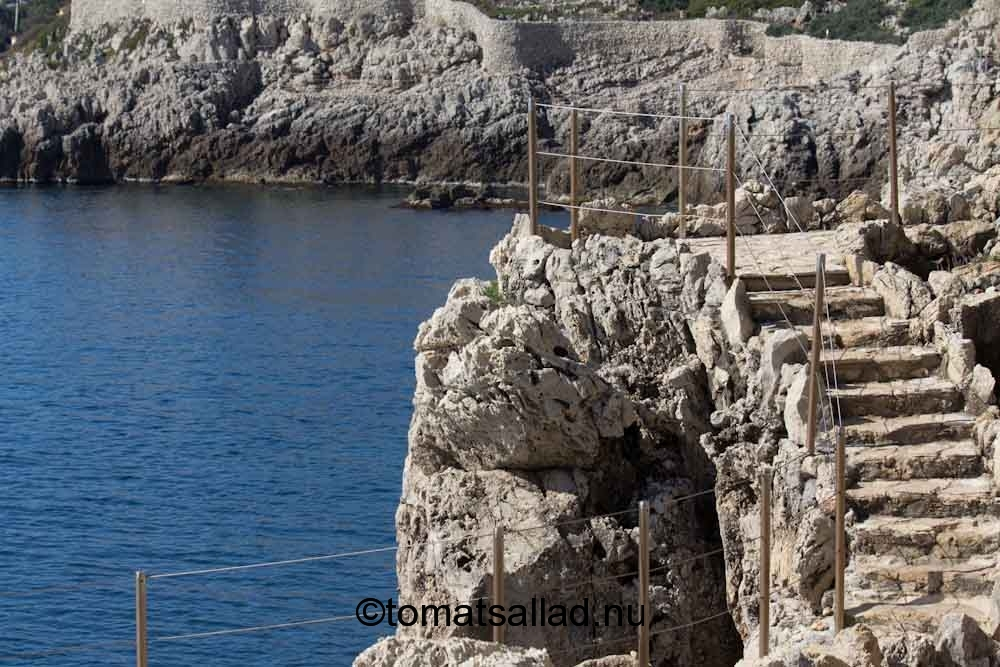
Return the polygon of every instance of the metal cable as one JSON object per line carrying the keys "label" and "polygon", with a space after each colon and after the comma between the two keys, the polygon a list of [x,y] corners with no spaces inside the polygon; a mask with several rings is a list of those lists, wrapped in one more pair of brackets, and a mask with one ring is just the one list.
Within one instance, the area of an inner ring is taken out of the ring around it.
{"label": "metal cable", "polygon": [[[559,158],[574,158],[586,161],[625,165],[658,168],[676,169],[681,168],[680,164],[656,163],[605,158],[579,155],[574,155],[542,151],[537,151],[536,154],[540,156]],[[687,170],[698,171],[710,171],[714,172],[723,171],[715,168],[696,166],[684,166],[683,168]]]}
{"label": "metal cable", "polygon": [[149,580],[162,579],[240,571],[263,568],[323,561],[396,551],[399,546],[392,546],[358,551],[286,560],[256,563],[245,565],[222,567],[159,574],[147,576]]}
{"label": "metal cable", "polygon": [[639,117],[672,120],[689,120],[713,122],[717,122],[718,118],[710,117],[684,116],[631,112],[620,111],[611,109],[606,109],[582,107],[567,105],[548,104],[535,102],[535,106],[541,108],[546,108],[556,110],[573,110],[587,113],[604,114],[631,117]]}
{"label": "metal cable", "polygon": [[155,637],[150,639],[151,642],[164,642],[206,638],[211,637],[244,634],[261,631],[268,631],[333,623],[357,619],[356,615],[341,616],[313,619],[302,621],[229,629],[214,631],[167,636]]}

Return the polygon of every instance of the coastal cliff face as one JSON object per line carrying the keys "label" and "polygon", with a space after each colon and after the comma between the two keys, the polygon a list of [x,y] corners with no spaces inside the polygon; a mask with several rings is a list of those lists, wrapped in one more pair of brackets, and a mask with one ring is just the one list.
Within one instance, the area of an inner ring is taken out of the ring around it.
{"label": "coastal cliff face", "polygon": [[[453,288],[446,304],[422,327],[416,341],[418,382],[402,498],[397,516],[401,598],[415,604],[452,604],[489,595],[492,567],[491,535],[497,524],[506,527],[507,604],[529,604],[533,596],[550,604],[637,605],[637,502],[648,498],[652,507],[654,631],[715,615],[727,608],[722,559],[692,557],[721,547],[710,499],[672,502],[711,483],[712,470],[698,443],[710,406],[708,384],[683,317],[705,300],[706,282],[721,277],[704,263],[685,280],[683,267],[692,260],[669,239],[652,243],[595,236],[571,249],[558,248],[537,237],[510,234],[490,256],[501,280],[493,292],[482,281],[462,281]],[[555,665],[574,665],[589,658],[629,651],[635,639],[631,628],[511,628],[506,636],[514,645],[545,646]],[[673,664],[732,665],[740,655],[740,640],[727,615],[695,631],[680,630],[656,639],[656,652]],[[400,635],[441,638],[460,633],[486,640],[489,629],[413,628]]]}
{"label": "coastal cliff face", "polygon": [[[939,129],[996,125],[995,89],[964,85],[993,80],[995,3],[982,0],[965,18],[943,30],[918,34],[902,47],[764,35],[764,24],[736,21],[522,23],[489,19],[469,4],[448,0],[318,3],[298,11],[298,5],[256,4],[250,13],[239,3],[210,3],[197,12],[182,3],[125,4],[77,0],[73,13],[74,30],[62,41],[48,41],[45,49],[5,59],[0,74],[0,179],[8,181],[275,180],[303,182],[392,181],[522,183],[525,176],[527,98],[658,113],[676,111],[678,82],[692,84],[690,114],[709,117],[733,111],[751,142],[738,155],[743,175],[760,178],[760,164],[781,181],[781,192],[841,196],[860,185],[879,193],[886,169],[885,89],[879,88],[891,78],[899,85],[905,198],[921,202],[940,190],[959,191],[983,218],[997,211],[988,187],[995,179],[995,143],[977,141],[978,134],[938,133]],[[660,162],[676,158],[677,128],[673,120],[584,118],[582,151],[612,158]],[[676,194],[676,172],[601,164],[584,168],[584,189],[638,202],[663,202]],[[724,134],[712,123],[691,130],[691,164],[719,165]],[[546,110],[539,121],[543,147],[559,150],[568,135],[568,113]],[[719,185],[711,174],[692,174],[692,202],[716,203]],[[831,82],[829,90],[732,93],[731,88],[813,84],[820,80]],[[566,166],[558,162],[544,165],[543,177],[553,193],[566,191]]]}
{"label": "coastal cliff face", "polygon": [[[916,624],[903,605],[884,617],[871,613],[837,636],[831,632],[835,479],[828,416],[814,457],[803,455],[807,336],[766,322],[769,315],[751,307],[744,281],[729,282],[706,242],[660,238],[648,220],[602,232],[599,219],[584,219],[585,237],[571,244],[565,232],[543,228],[532,236],[525,216],[518,216],[512,230],[490,253],[497,281],[459,280],[440,309],[421,326],[415,343],[417,385],[397,528],[400,599],[407,604],[453,605],[490,597],[493,567],[491,535],[504,526],[507,604],[529,604],[534,596],[555,604],[628,604],[637,601],[638,539],[635,508],[641,498],[651,502],[653,665],[727,665],[762,667],[996,665],[1000,656],[1000,593],[994,519],[978,514],[995,496],[947,510],[969,525],[962,537],[939,536],[938,548],[953,558],[969,549],[991,563],[974,577],[988,604],[979,619],[949,614],[958,604]],[[822,243],[861,284],[847,292],[875,294],[892,319],[873,322],[850,301],[837,306],[862,319],[837,323],[843,345],[914,346],[911,352],[882,359],[867,346],[865,363],[840,370],[858,379],[900,364],[912,371],[917,348],[935,359],[925,372],[953,381],[975,426],[975,455],[958,469],[950,460],[909,459],[905,450],[887,454],[875,474],[892,474],[919,487],[926,476],[984,474],[979,480],[1000,489],[1000,430],[990,369],[992,336],[982,324],[1000,309],[997,226],[971,223],[903,228],[884,220],[866,220],[857,196],[846,200],[857,214],[831,222],[838,230],[814,236],[769,236],[766,245],[783,244],[797,258]],[[506,649],[487,641],[489,628],[414,627],[377,644],[356,659],[357,667],[409,664],[459,665],[472,658],[499,665],[634,665],[632,629],[508,628]],[[900,553],[888,535],[865,523],[873,507],[852,498],[848,520],[850,591],[894,603],[900,590],[878,588],[866,549],[893,563]],[[773,466],[771,659],[754,660],[759,629],[760,471]],[[931,271],[927,281],[903,266],[926,274],[930,237],[937,238],[954,271]],[[848,474],[851,484],[870,477],[874,458],[858,462],[852,449]],[[891,414],[900,401],[873,395],[864,402],[876,414]],[[901,536],[930,548],[919,517]],[[888,502],[914,503],[897,516],[921,516],[929,502],[902,498]]]}

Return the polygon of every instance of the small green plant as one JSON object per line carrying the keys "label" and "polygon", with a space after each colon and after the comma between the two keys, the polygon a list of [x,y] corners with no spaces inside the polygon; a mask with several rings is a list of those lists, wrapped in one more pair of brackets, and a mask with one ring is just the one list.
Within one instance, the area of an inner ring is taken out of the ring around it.
{"label": "small green plant", "polygon": [[901,38],[881,25],[892,13],[885,0],[848,0],[847,5],[837,11],[819,16],[809,25],[809,33],[816,37],[852,41],[863,41],[883,43],[901,43]]}
{"label": "small green plant", "polygon": [[483,288],[483,295],[490,299],[494,304],[499,305],[504,304],[504,298],[499,286],[498,282],[494,280]]}
{"label": "small green plant", "polygon": [[974,0],[909,0],[900,18],[900,24],[914,32],[939,28],[945,25],[948,21],[957,17],[964,11],[972,7]]}
{"label": "small green plant", "polygon": [[801,31],[790,25],[784,24],[769,24],[765,31],[766,35],[773,37],[782,37],[802,34]]}

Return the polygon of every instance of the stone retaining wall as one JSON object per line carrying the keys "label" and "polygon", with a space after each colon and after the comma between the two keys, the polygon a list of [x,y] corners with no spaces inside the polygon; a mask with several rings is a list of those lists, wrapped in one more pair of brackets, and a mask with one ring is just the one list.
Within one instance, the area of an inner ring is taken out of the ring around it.
{"label": "stone retaining wall", "polygon": [[86,29],[131,18],[147,18],[163,24],[188,19],[204,20],[219,16],[260,14],[284,16],[307,14],[332,15],[346,21],[359,14],[411,13],[474,34],[483,51],[483,67],[492,72],[507,72],[526,68],[539,72],[568,64],[579,54],[602,54],[606,59],[637,63],[695,46],[760,60],[773,69],[787,68],[793,73],[790,82],[805,84],[856,69],[864,69],[870,63],[891,57],[899,46],[820,40],[804,36],[777,38],[765,36],[765,24],[747,21],[699,20],[675,21],[573,21],[544,23],[492,20],[469,3],[453,0],[140,0],[132,3],[121,0],[73,0],[72,28]]}

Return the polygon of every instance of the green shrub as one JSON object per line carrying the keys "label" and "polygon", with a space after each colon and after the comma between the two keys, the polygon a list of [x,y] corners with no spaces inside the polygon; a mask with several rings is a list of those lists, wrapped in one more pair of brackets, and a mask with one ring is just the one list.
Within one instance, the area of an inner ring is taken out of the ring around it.
{"label": "green shrub", "polygon": [[845,7],[835,12],[818,16],[809,24],[809,33],[817,37],[843,40],[897,43],[901,41],[898,36],[882,27],[882,22],[893,13],[884,0],[849,0]]}
{"label": "green shrub", "polygon": [[900,24],[914,32],[938,28],[943,26],[950,20],[957,17],[964,11],[972,7],[974,0],[910,0],[900,19]]}
{"label": "green shrub", "polygon": [[802,34],[801,31],[790,25],[782,24],[769,24],[765,32],[768,36],[775,37],[781,37]]}
{"label": "green shrub", "polygon": [[643,7],[656,13],[675,13],[683,9],[691,17],[704,17],[709,7],[726,7],[729,17],[739,17],[746,18],[752,16],[757,9],[771,9],[788,6],[797,7],[801,5],[801,0],[643,0]]}
{"label": "green shrub", "polygon": [[497,281],[491,281],[488,285],[483,288],[483,294],[493,302],[493,303],[498,305],[503,304],[504,299]]}

